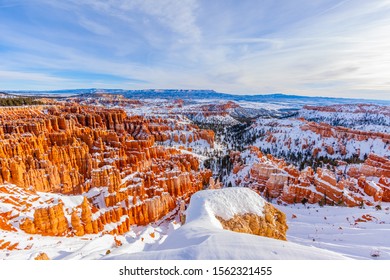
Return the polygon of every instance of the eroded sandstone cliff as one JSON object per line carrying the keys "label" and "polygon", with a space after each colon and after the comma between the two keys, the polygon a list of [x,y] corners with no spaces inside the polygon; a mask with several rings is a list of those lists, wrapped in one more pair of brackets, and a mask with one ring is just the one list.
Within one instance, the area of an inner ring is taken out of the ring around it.
{"label": "eroded sandstone cliff", "polygon": [[[175,208],[178,200],[186,200],[195,192],[201,189],[209,181],[211,174],[209,170],[200,171],[198,159],[177,149],[156,145],[156,141],[175,141],[180,142],[204,140],[212,147],[214,139],[214,132],[206,130],[201,130],[194,126],[170,123],[165,119],[128,116],[122,109],[107,109],[100,107],[71,105],[65,106],[57,105],[22,108],[3,108],[0,112],[0,185],[0,199],[16,206],[11,212],[0,216],[0,225],[2,229],[13,230],[10,220],[19,225],[24,232],[58,236],[67,235],[80,235],[102,232],[117,234],[129,231],[131,224],[144,225],[159,219]],[[65,195],[63,201],[54,201],[42,199],[41,192]],[[65,204],[66,196],[76,197],[80,204],[70,207]]]}

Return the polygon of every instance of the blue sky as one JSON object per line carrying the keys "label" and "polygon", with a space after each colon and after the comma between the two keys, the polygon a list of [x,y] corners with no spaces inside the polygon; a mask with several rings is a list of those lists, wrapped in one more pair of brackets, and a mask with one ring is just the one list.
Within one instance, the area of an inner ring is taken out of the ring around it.
{"label": "blue sky", "polygon": [[213,89],[221,92],[242,94],[269,93],[281,92],[287,94],[390,99],[390,0],[211,0],[0,0],[0,89],[33,89],[40,90],[72,88],[114,88],[133,89],[156,88]]}

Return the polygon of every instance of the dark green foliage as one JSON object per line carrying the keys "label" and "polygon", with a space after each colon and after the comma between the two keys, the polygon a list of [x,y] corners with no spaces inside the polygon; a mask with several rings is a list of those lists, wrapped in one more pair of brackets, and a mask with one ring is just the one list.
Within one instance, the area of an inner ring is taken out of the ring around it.
{"label": "dark green foliage", "polygon": [[322,207],[326,205],[327,205],[327,199],[326,192],[323,197],[318,203],[320,207]]}
{"label": "dark green foliage", "polygon": [[20,97],[10,98],[6,97],[8,98],[0,98],[0,106],[16,106],[35,105],[42,105],[43,103],[34,98],[30,97]]}

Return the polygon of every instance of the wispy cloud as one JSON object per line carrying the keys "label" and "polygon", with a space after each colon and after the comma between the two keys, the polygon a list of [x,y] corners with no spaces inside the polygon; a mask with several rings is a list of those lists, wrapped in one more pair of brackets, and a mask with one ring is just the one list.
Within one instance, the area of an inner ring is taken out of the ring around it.
{"label": "wispy cloud", "polygon": [[7,80],[20,81],[24,81],[45,82],[60,82],[65,80],[65,79],[44,74],[40,73],[28,72],[26,72],[8,71],[0,70],[0,78],[3,82]]}
{"label": "wispy cloud", "polygon": [[81,26],[90,31],[98,35],[107,35],[111,33],[111,30],[107,26],[100,24],[95,21],[87,19],[88,18],[81,17],[78,22]]}
{"label": "wispy cloud", "polygon": [[[71,0],[66,4],[58,0],[54,0],[46,2],[51,5],[69,10],[85,11],[86,9],[90,9],[95,13],[114,18],[122,21],[127,24],[129,29],[144,26],[152,25],[156,28],[160,28],[156,24],[172,32],[182,36],[187,39],[198,40],[201,35],[201,31],[196,24],[196,16],[197,4],[196,0],[183,0],[179,1],[173,0],[161,0],[157,1],[151,0],[134,0],[130,1],[118,0]],[[102,26],[95,22],[94,25]]]}
{"label": "wispy cloud", "polygon": [[[0,88],[5,85],[17,87],[21,85],[20,81],[34,81],[34,86],[44,88],[48,85],[62,87],[88,87],[93,84],[131,88],[211,88],[225,92],[248,93],[280,92],[313,95],[360,97],[373,97],[390,99],[388,77],[390,73],[390,42],[386,36],[390,31],[390,0],[369,1],[361,0],[348,1],[334,0],[309,1],[267,0],[262,1],[248,0],[239,1],[173,0],[104,0],[40,0],[15,2],[0,0]],[[79,73],[91,73],[86,76]]]}

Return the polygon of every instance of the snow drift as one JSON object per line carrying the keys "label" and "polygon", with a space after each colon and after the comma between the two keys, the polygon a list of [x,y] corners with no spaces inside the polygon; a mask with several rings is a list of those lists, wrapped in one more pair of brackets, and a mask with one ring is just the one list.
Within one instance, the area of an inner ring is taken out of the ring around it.
{"label": "snow drift", "polygon": [[273,239],[249,234],[240,233],[224,230],[216,215],[228,219],[240,214],[252,213],[260,216],[264,216],[264,209],[267,203],[260,196],[250,189],[244,188],[226,188],[228,189],[211,190],[201,191],[193,195],[189,206],[187,210],[187,223],[169,235],[165,241],[152,251],[147,251],[131,254],[123,254],[107,257],[111,259],[200,259],[312,259],[342,259],[344,257],[336,253],[283,241]]}

